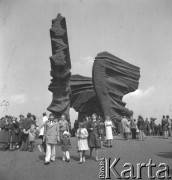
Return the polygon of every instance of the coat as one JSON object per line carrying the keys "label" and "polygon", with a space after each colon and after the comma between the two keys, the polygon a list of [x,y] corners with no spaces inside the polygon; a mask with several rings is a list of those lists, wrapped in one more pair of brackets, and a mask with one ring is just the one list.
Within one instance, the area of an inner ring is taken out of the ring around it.
{"label": "coat", "polygon": [[125,118],[124,117],[121,121],[123,134],[124,133],[129,133],[130,131],[129,123],[127,119]]}
{"label": "coat", "polygon": [[28,131],[29,137],[29,142],[34,141],[35,141],[36,137],[36,130],[35,129],[33,130],[29,129]]}
{"label": "coat", "polygon": [[[88,140],[88,144],[90,148],[100,148],[101,146],[100,135],[99,131],[99,127],[100,125],[98,121],[94,121],[96,122],[90,122],[90,124],[88,126],[88,134],[89,132]],[[94,129],[91,129],[92,128]]]}
{"label": "coat", "polygon": [[0,136],[0,142],[3,143],[9,143],[10,141],[10,136],[11,124],[5,124],[5,122],[1,122],[0,129],[1,127]]}
{"label": "coat", "polygon": [[33,120],[30,118],[26,118],[22,120],[21,124],[21,128],[26,130],[26,132],[29,128],[30,130],[31,125]]}
{"label": "coat", "polygon": [[44,129],[44,134],[45,140],[47,144],[57,144],[57,142],[59,139],[60,134],[59,131],[60,133],[59,127],[59,123],[57,122],[52,122],[52,125],[50,121],[49,121],[45,124]]}
{"label": "coat", "polygon": [[143,119],[144,118],[139,118],[137,123],[138,129],[143,131],[145,128],[145,123]]}
{"label": "coat", "polygon": [[11,142],[16,143],[20,142],[19,141],[19,124],[20,123],[16,122],[11,125],[12,127],[11,126],[11,131],[10,136],[11,134]]}
{"label": "coat", "polygon": [[65,152],[68,151],[69,151],[70,147],[71,147],[71,143],[69,137],[68,138],[62,137],[61,142],[61,150]]}

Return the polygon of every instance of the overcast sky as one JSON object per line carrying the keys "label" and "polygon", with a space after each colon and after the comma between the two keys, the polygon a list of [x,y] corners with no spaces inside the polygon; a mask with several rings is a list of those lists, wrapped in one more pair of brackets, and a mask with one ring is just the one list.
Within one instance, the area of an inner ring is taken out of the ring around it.
{"label": "overcast sky", "polygon": [[[141,71],[141,76],[138,90],[131,94],[127,95],[123,100],[127,103],[127,107],[134,110],[134,116],[137,117],[140,113],[144,118],[153,116],[160,120],[163,114],[168,114],[172,116],[172,17],[172,0],[87,0],[64,1],[56,0],[0,0],[0,103],[4,100],[8,100],[10,104],[5,107],[0,107],[1,116],[4,114],[9,114],[17,116],[22,112],[25,116],[27,112],[35,113],[39,118],[49,105],[52,99],[52,94],[48,90],[48,86],[51,78],[50,73],[50,65],[51,47],[49,31],[51,25],[51,21],[60,13],[66,18],[72,69],[72,74],[78,74],[86,76],[91,76],[92,65],[95,57],[98,52],[107,51],[120,58],[132,64],[140,67]],[[75,119],[75,114],[72,110],[70,118]]]}

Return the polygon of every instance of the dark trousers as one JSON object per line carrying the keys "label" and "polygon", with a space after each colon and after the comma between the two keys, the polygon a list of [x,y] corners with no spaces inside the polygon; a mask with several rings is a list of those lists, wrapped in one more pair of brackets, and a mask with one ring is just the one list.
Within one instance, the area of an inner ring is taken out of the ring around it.
{"label": "dark trousers", "polygon": [[22,133],[22,138],[21,136],[22,141],[20,150],[23,151],[27,151],[28,149],[29,142],[28,139],[28,134],[26,134]]}
{"label": "dark trousers", "polygon": [[40,135],[39,138],[40,139],[42,140],[42,144],[41,144],[43,148],[45,153],[46,153],[46,143],[47,142],[43,141],[43,135]]}
{"label": "dark trousers", "polygon": [[132,128],[131,131],[132,135],[132,139],[136,139],[136,129]]}
{"label": "dark trousers", "polygon": [[124,132],[123,134],[125,142],[127,139],[128,141],[128,133]]}
{"label": "dark trousers", "polygon": [[21,147],[22,141],[22,134],[23,134],[20,130],[19,135],[19,144],[18,142],[19,147]]}
{"label": "dark trousers", "polygon": [[29,144],[30,148],[29,146],[29,151],[32,152],[33,152],[34,148],[34,141],[30,141]]}

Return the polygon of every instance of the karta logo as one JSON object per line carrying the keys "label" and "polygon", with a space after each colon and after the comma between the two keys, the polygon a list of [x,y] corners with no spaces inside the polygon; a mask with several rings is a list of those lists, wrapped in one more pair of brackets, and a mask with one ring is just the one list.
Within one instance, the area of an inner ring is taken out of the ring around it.
{"label": "karta logo", "polygon": [[[118,164],[120,160],[120,158],[114,158],[113,162],[111,159],[112,158],[101,158],[100,161],[99,165],[100,167],[99,178],[102,179],[143,179],[142,174],[142,169],[145,168],[147,169],[147,178],[152,179],[171,179],[171,176],[169,176],[169,166],[165,163],[161,163],[157,166],[156,164],[152,162],[152,159],[150,159],[148,163],[138,163],[136,164],[136,168],[130,163],[124,163],[123,168],[123,169],[120,173],[117,169]],[[157,173],[153,174],[153,169],[154,167],[158,167],[159,169],[155,172]]]}

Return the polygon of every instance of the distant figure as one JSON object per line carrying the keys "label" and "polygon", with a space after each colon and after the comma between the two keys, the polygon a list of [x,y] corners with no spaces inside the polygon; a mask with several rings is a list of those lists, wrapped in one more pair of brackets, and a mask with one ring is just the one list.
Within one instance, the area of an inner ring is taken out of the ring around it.
{"label": "distant figure", "polygon": [[127,118],[126,117],[125,115],[121,121],[123,136],[125,141],[129,140],[128,137],[130,130],[130,126]]}
{"label": "distant figure", "polygon": [[83,123],[79,123],[79,127],[76,134],[77,140],[77,144],[80,157],[79,165],[80,164],[83,162],[85,162],[85,151],[88,150],[89,150],[88,143],[88,139],[87,141],[88,136],[88,132],[86,128],[85,129],[85,124]]}
{"label": "distant figure", "polygon": [[49,161],[55,161],[56,151],[55,146],[57,143],[57,141],[60,141],[59,132],[59,124],[58,122],[54,122],[55,117],[54,116],[52,113],[49,116],[49,121],[46,122],[44,128],[44,132],[43,141],[47,142],[46,143],[46,152],[45,163],[43,164],[47,165],[51,162]]}
{"label": "distant figure", "polygon": [[10,136],[11,134],[10,143],[10,150],[12,151],[15,149],[13,148],[18,148],[19,146],[18,147],[19,137],[19,124],[16,118],[14,116],[12,119],[11,127]]}
{"label": "distant figure", "polygon": [[22,122],[25,117],[23,115],[19,115],[19,119],[20,117],[19,122],[19,141],[18,139],[19,142],[18,144],[20,149],[22,142],[22,137],[23,133],[22,128]]}
{"label": "distant figure", "polygon": [[99,120],[99,132],[100,136],[101,140],[100,138],[101,142],[101,147],[103,150],[104,146],[103,148],[103,143],[105,140],[106,131],[105,130],[105,123],[104,123],[102,118],[97,119]]}
{"label": "distant figure", "polygon": [[8,116],[5,116],[5,119],[4,116],[1,120],[0,129],[1,127],[0,138],[0,143],[2,143],[3,149],[3,151],[6,151],[9,147],[10,137],[9,133],[10,125],[8,120]]}
{"label": "distant figure", "polygon": [[148,118],[146,118],[145,123],[145,132],[146,136],[149,136],[150,134],[150,122],[149,124]]}
{"label": "distant figure", "polygon": [[106,139],[108,143],[108,146],[111,147],[112,147],[112,143],[113,137],[112,128],[113,124],[109,116],[106,116],[105,123],[106,135]]}
{"label": "distant figure", "polygon": [[139,114],[138,119],[137,125],[139,130],[140,136],[140,140],[143,141],[144,141],[144,137],[145,139],[144,134],[145,123],[142,116],[141,117]]}
{"label": "distant figure", "polygon": [[130,118],[131,122],[130,120],[130,125],[132,137],[132,139],[136,139],[136,132],[137,124],[135,119],[133,119],[133,117]]}
{"label": "distant figure", "polygon": [[70,137],[69,139],[70,135],[69,132],[65,131],[64,130],[63,136],[61,140],[61,149],[63,152],[63,156],[62,160],[68,162],[70,161],[70,155],[69,151],[71,147]]}
{"label": "distant figure", "polygon": [[168,127],[169,123],[168,125],[168,120],[166,119],[164,115],[163,116],[161,122],[162,123],[162,127],[164,134],[164,138],[167,139],[168,139]]}
{"label": "distant figure", "polygon": [[168,122],[168,136],[171,137],[172,137],[172,132],[171,127],[172,129],[172,123],[170,118],[168,114],[166,117],[166,118]]}

